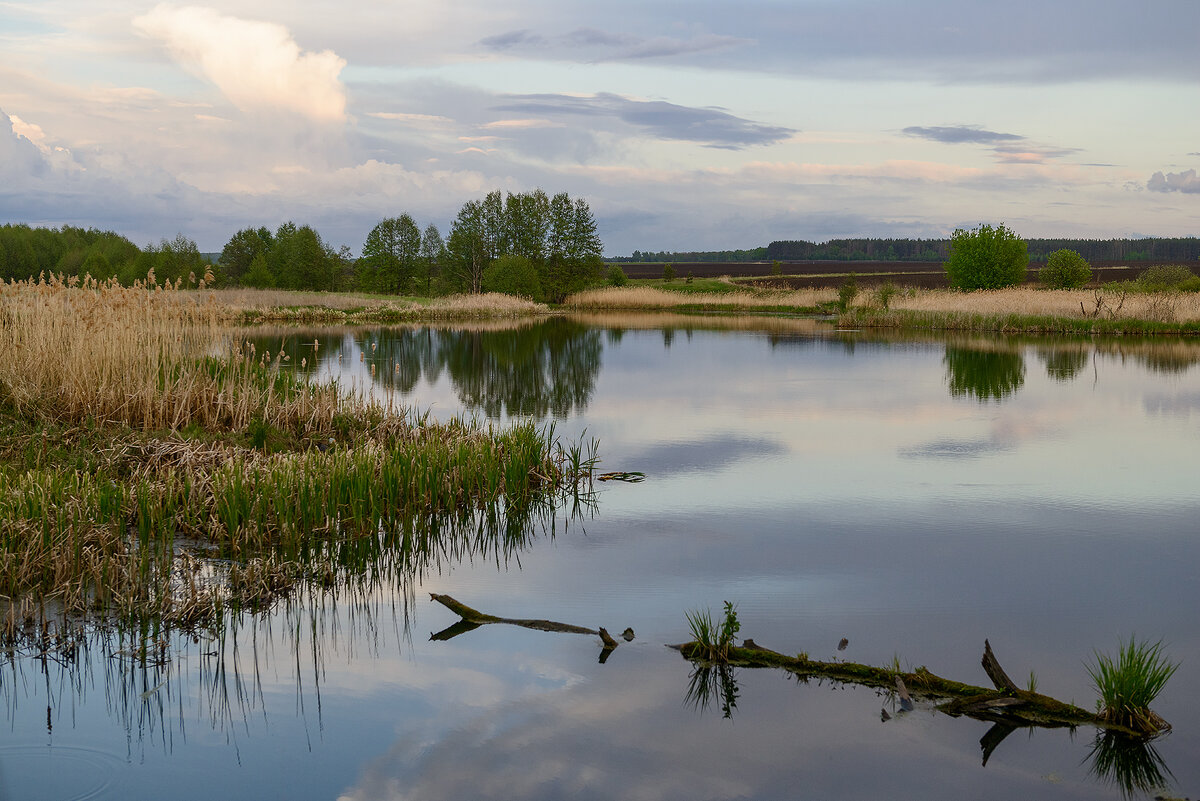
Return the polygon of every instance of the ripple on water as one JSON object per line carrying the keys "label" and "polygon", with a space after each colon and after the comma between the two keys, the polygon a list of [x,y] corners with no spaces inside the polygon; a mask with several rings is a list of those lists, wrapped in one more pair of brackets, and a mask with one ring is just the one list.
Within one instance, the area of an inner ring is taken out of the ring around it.
{"label": "ripple on water", "polygon": [[85,801],[107,795],[117,784],[118,768],[125,761],[119,756],[99,749],[76,746],[50,745],[21,745],[17,746],[0,746],[0,798],[43,799],[47,801]]}

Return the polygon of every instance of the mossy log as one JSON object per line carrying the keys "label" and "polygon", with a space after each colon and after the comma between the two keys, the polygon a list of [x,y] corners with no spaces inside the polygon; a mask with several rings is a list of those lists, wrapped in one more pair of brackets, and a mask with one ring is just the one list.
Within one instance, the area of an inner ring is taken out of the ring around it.
{"label": "mossy log", "polygon": [[[852,662],[828,662],[783,654],[759,646],[751,640],[746,640],[742,647],[730,647],[727,664],[734,667],[782,669],[802,679],[819,678],[895,691],[899,680],[912,696],[938,702],[934,708],[951,716],[964,716],[985,721],[1021,726],[1052,727],[1075,727],[1083,725],[1130,736],[1143,737],[1150,734],[1109,722],[1099,715],[1039,693],[1013,687],[991,688],[962,683],[938,676],[922,666],[909,673]],[[694,662],[705,662],[705,648],[696,642],[670,646],[680,651],[684,658]],[[1012,684],[1000,668],[988,644],[983,659],[997,671],[996,684]]]}

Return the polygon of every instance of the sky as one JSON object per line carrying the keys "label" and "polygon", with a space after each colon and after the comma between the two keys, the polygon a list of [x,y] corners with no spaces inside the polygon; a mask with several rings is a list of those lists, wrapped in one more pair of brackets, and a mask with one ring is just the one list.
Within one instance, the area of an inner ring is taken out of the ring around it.
{"label": "sky", "polygon": [[0,221],[115,229],[142,246],[183,232],[205,251],[219,251],[236,230],[291,221],[313,225],[329,243],[357,251],[376,222],[405,212],[446,232],[459,206],[492,190],[564,192],[589,201],[609,256],[641,251],[757,248],[774,240],[850,237],[944,237],[956,228],[1003,223],[1025,237],[1197,236],[1200,231],[1200,8],[1198,0],[1011,0],[745,0],[741,2],[613,0],[603,3],[556,0],[215,0],[197,5],[131,0],[0,0]]}

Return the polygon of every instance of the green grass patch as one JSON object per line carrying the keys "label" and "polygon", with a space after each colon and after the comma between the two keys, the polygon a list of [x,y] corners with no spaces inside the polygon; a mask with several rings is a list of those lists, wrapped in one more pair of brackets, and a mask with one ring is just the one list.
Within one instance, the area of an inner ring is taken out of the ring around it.
{"label": "green grass patch", "polygon": [[1099,713],[1105,720],[1141,732],[1154,733],[1163,729],[1165,724],[1149,707],[1177,669],[1179,663],[1173,663],[1164,655],[1162,642],[1139,642],[1132,636],[1127,644],[1122,644],[1115,659],[1103,654],[1095,653],[1095,664],[1087,664],[1087,670],[1100,697],[1098,704]]}

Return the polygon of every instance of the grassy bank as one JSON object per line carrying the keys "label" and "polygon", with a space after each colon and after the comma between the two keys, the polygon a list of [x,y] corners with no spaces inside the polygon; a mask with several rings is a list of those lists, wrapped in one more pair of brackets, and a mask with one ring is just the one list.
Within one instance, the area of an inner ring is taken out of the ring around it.
{"label": "grassy bank", "polygon": [[1200,334],[1200,294],[1174,292],[1135,292],[1118,289],[1084,290],[1048,290],[1019,287],[1007,289],[965,293],[948,290],[907,290],[896,293],[884,309],[876,293],[861,293],[855,304],[839,316],[840,327],[923,329],[1013,333],[1044,333],[1094,335],[1111,334]]}
{"label": "grassy bank", "polygon": [[300,580],[338,581],[345,571],[371,571],[371,564],[347,554],[414,547],[422,532],[481,519],[496,531],[510,530],[590,476],[591,461],[581,444],[561,443],[550,430],[527,424],[496,430],[465,421],[438,423],[329,384],[309,384],[282,367],[287,354],[257,353],[225,325],[238,312],[196,292],[90,283],[75,286],[55,281],[0,285],[0,589],[3,632],[12,639],[45,619],[90,613],[194,623],[210,619],[224,608],[265,604]]}

